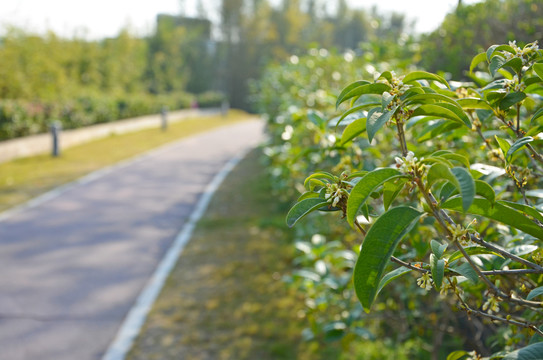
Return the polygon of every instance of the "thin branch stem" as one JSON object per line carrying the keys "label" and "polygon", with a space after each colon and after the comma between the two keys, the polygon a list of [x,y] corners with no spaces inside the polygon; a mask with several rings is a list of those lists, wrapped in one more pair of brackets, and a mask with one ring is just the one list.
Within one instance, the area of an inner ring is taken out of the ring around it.
{"label": "thin branch stem", "polygon": [[508,270],[495,270],[481,271],[484,275],[488,276],[509,275],[513,275],[534,274],[543,274],[543,272],[535,269],[510,269]]}
{"label": "thin branch stem", "polygon": [[[507,121],[502,117],[498,117],[509,129],[513,131],[517,138],[521,138],[526,134],[524,133],[523,133],[522,129],[516,129],[512,122],[511,121]],[[530,151],[531,155],[532,158],[543,164],[543,156],[536,151],[530,143],[524,145]]]}
{"label": "thin branch stem", "polygon": [[532,324],[526,323],[528,322],[523,322],[512,319],[505,318],[489,314],[476,310],[472,309],[462,298],[456,288],[456,285],[447,279],[447,280],[452,288],[455,295],[460,302],[461,306],[466,312],[468,316],[473,314],[480,317],[489,318],[495,321],[499,321],[514,325],[520,326],[521,327],[528,328],[538,333],[543,336],[543,332],[536,326]]}
{"label": "thin branch stem", "polygon": [[471,266],[475,271],[480,279],[487,284],[487,285],[493,292],[497,294],[502,292],[495,286],[496,285],[485,276],[479,268],[473,261],[473,260],[465,250],[463,246],[456,241],[454,243],[458,249]]}
{"label": "thin branch stem", "polygon": [[512,260],[537,270],[538,273],[543,273],[543,267],[513,254],[507,251],[496,245],[487,242],[473,234],[469,234],[470,240],[499,254]]}
{"label": "thin branch stem", "polygon": [[[517,112],[516,117],[516,132],[519,133],[520,131],[520,109],[521,105],[520,102],[516,104],[516,108]],[[519,83],[520,81],[520,76],[519,78]]]}
{"label": "thin branch stem", "polygon": [[[469,233],[470,240],[499,254],[512,260],[530,267],[539,271],[539,272],[543,272],[543,267],[536,264],[513,254],[507,251],[496,245],[487,242],[475,235],[471,233]],[[456,226],[456,224],[452,218],[441,208],[438,213],[448,223],[453,226]],[[433,205],[430,206],[434,209],[437,202],[433,195],[429,191],[427,197]]]}
{"label": "thin branch stem", "polygon": [[359,231],[363,234],[364,238],[366,236],[367,232],[360,224],[357,219],[356,221],[356,218],[354,222]]}
{"label": "thin branch stem", "polygon": [[543,331],[533,324],[527,322],[523,322],[516,320],[502,317],[486,313],[478,310],[472,309],[468,306],[464,304],[464,309],[468,315],[475,315],[481,317],[490,319],[494,321],[498,321],[530,329],[542,336],[543,336]]}
{"label": "thin branch stem", "polygon": [[493,150],[493,148],[491,145],[491,141],[485,138],[484,134],[482,132],[481,127],[477,126],[476,129],[476,131],[481,139],[482,139],[485,145],[489,150]]}
{"label": "thin branch stem", "polygon": [[402,266],[418,272],[424,273],[428,273],[430,272],[429,270],[418,267],[410,263],[405,262],[393,256],[391,256],[390,260]]}
{"label": "thin branch stem", "polygon": [[398,133],[402,154],[404,157],[407,156],[408,152],[403,125],[404,125],[402,121],[400,119],[396,119],[396,122]]}

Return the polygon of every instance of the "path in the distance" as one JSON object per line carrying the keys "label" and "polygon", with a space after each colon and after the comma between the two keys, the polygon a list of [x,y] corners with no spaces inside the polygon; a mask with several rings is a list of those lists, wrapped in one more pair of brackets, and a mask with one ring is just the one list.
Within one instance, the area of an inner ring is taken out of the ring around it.
{"label": "path in the distance", "polygon": [[60,195],[23,211],[14,213],[0,221],[0,360],[96,360],[101,358],[141,290],[188,217],[206,186],[229,159],[254,146],[262,140],[262,122],[247,121],[194,136],[162,148],[120,166],[114,167],[91,180],[70,187]]}

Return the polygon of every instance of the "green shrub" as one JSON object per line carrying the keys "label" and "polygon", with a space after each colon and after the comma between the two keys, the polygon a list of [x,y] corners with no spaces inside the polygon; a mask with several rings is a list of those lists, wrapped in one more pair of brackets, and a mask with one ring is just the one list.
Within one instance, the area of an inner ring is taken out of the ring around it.
{"label": "green shrub", "polygon": [[[417,339],[423,345],[414,358],[445,357],[455,349],[463,349],[450,355],[451,360],[495,353],[492,358],[501,358],[499,351],[509,352],[523,348],[505,358],[523,358],[530,352],[541,358],[540,327],[542,263],[543,219],[541,194],[543,159],[540,153],[543,111],[541,107],[543,56],[535,43],[520,49],[513,43],[490,48],[472,61],[472,69],[488,69],[491,74],[472,75],[477,83],[454,82],[429,72],[400,70],[405,76],[386,71],[361,75],[362,79],[337,92],[337,102],[313,104],[308,111],[307,95],[320,90],[303,77],[286,71],[262,84],[260,97],[269,115],[270,145],[267,150],[278,193],[293,199],[293,189],[302,193],[287,216],[287,222],[291,227],[308,214],[320,210],[322,216],[310,215],[296,226],[299,270],[288,281],[300,289],[306,298],[308,326],[305,337],[346,342],[369,336],[388,338],[395,344]],[[331,212],[337,212],[351,225],[345,228]],[[335,87],[323,81],[323,94]],[[373,69],[367,63],[360,68]],[[336,70],[330,65],[327,74]]]}
{"label": "green shrub", "polygon": [[51,122],[57,120],[61,122],[64,129],[73,129],[100,123],[104,123],[144,115],[159,113],[163,107],[173,110],[178,109],[189,108],[194,100],[194,96],[189,94],[180,92],[164,95],[151,95],[143,93],[130,95],[88,94],[63,101],[0,100],[0,140],[42,133],[48,131]]}
{"label": "green shrub", "polygon": [[[287,215],[287,224],[292,226],[312,211],[339,212],[363,239],[361,249],[355,249],[356,263],[342,265],[353,272],[354,290],[365,312],[384,309],[376,300],[379,292],[390,282],[409,273],[418,275],[416,283],[423,291],[410,290],[417,311],[428,315],[433,312],[423,298],[426,292],[435,290],[441,296],[430,295],[430,299],[460,312],[452,320],[443,314],[437,317],[455,327],[460,337],[464,326],[459,320],[463,314],[468,316],[467,324],[483,324],[489,333],[508,335],[504,338],[486,335],[481,343],[467,348],[483,355],[499,350],[492,358],[499,358],[513,349],[525,347],[505,358],[531,359],[543,357],[543,349],[540,312],[543,303],[537,299],[542,293],[543,266],[541,246],[543,239],[543,221],[541,196],[543,156],[540,152],[543,111],[540,101],[543,79],[543,54],[535,42],[522,48],[513,43],[492,46],[472,60],[471,70],[486,62],[491,76],[488,82],[478,79],[482,84],[450,82],[438,75],[422,71],[413,71],[401,77],[387,70],[372,79],[357,81],[344,88],[337,98],[336,107],[346,103],[351,105],[335,123],[341,134],[334,147],[351,148],[365,133],[370,148],[380,149],[380,155],[373,154],[374,164],[336,173],[317,171],[304,180],[305,191]],[[476,356],[462,349],[450,357],[457,359]],[[330,272],[317,269],[314,279],[321,280]],[[343,319],[340,328],[346,330],[348,323]],[[444,349],[441,344],[433,352]]]}

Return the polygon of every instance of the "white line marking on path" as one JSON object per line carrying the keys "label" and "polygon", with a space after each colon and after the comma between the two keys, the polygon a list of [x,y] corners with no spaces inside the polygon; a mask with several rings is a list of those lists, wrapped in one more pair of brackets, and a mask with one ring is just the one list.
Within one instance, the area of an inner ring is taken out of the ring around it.
{"label": "white line marking on path", "polygon": [[191,237],[197,222],[200,220],[207,208],[212,197],[226,177],[232,170],[245,156],[249,150],[244,150],[243,152],[226,163],[225,165],[206,188],[190,217],[170,247],[128,314],[120,328],[115,338],[101,360],[124,360],[131,348],[143,325],[152,306],[159,294],[166,280]]}

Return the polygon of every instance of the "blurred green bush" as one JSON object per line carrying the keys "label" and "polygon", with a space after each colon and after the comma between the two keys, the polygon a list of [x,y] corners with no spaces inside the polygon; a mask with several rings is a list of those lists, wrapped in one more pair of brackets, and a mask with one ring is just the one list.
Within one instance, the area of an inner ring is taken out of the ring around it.
{"label": "blurred green bush", "polygon": [[64,129],[73,129],[95,124],[110,122],[122,119],[157,113],[166,106],[169,110],[190,108],[196,100],[199,107],[219,107],[225,97],[221,93],[213,92],[203,93],[197,96],[181,92],[158,95],[154,95],[143,93],[138,94],[113,96],[106,94],[89,94],[64,101],[42,100],[6,99],[0,100],[0,140],[3,140],[47,132],[52,121],[60,121]]}

